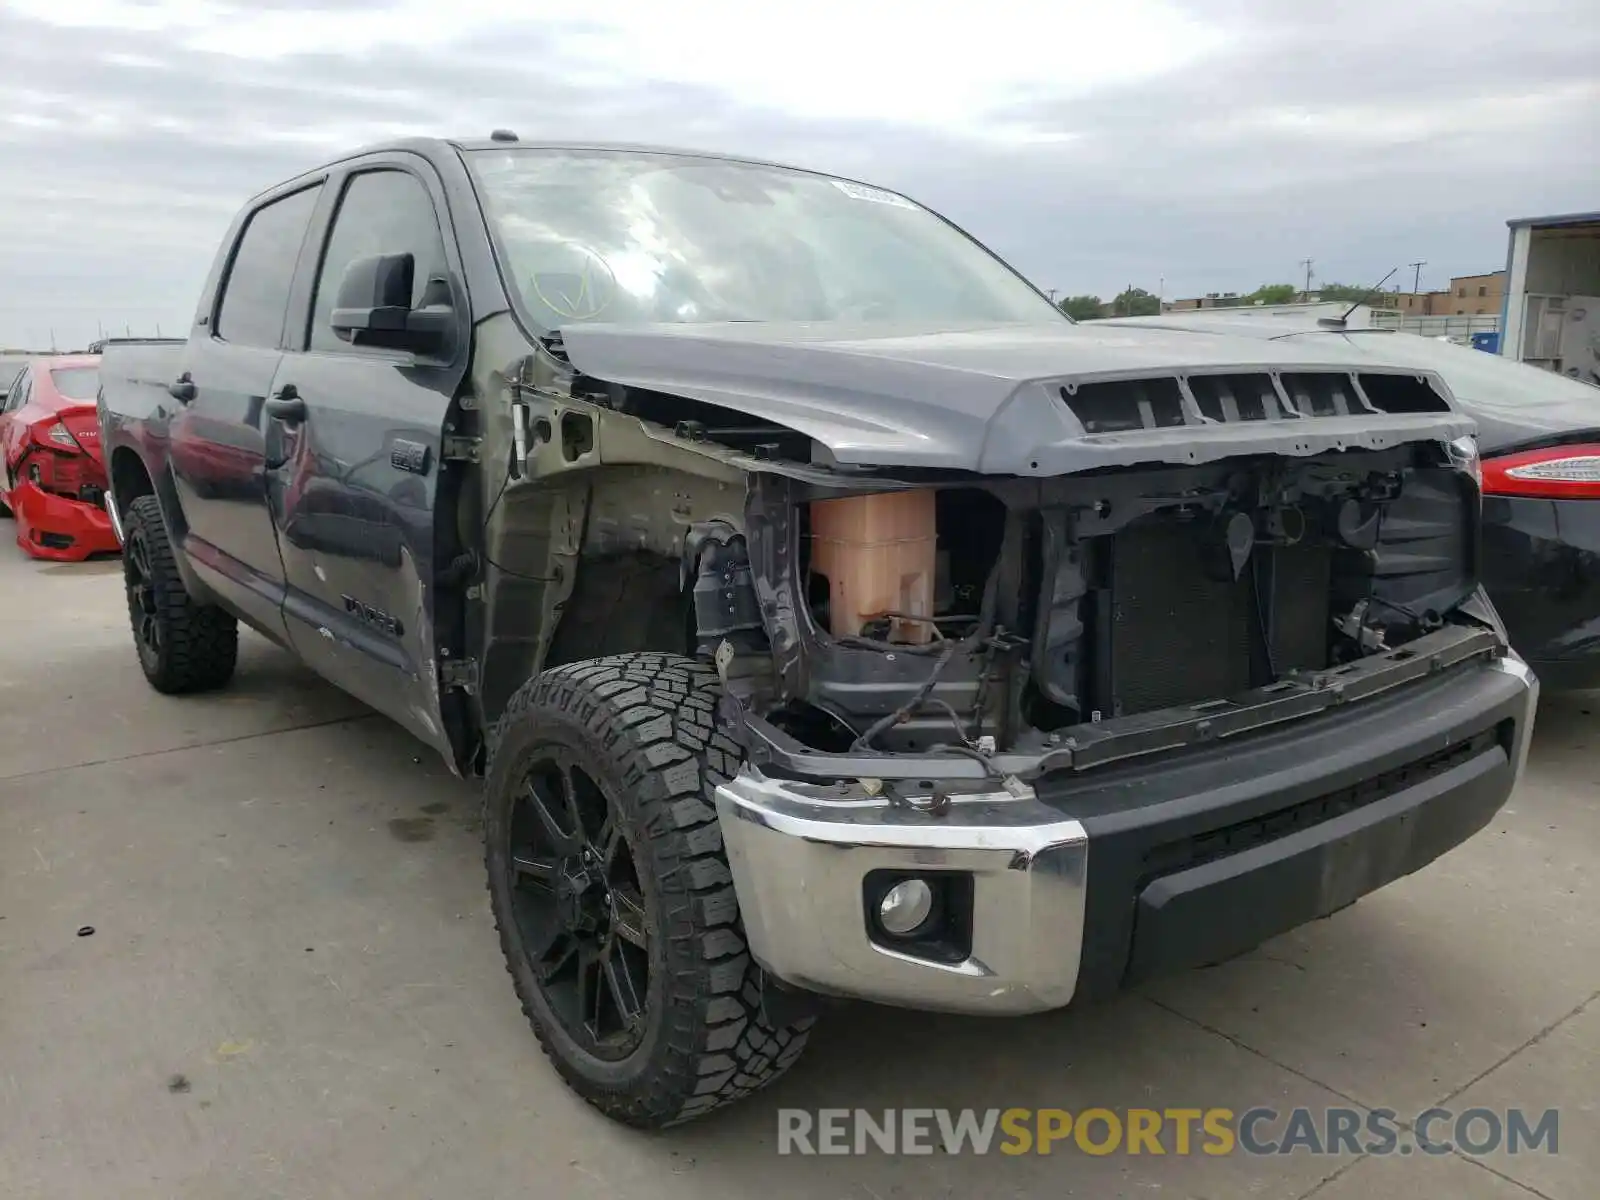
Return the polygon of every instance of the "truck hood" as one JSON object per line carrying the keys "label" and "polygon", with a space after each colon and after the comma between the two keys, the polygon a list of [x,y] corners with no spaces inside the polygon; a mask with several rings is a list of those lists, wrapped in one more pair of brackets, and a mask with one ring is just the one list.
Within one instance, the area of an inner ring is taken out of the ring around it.
{"label": "truck hood", "polygon": [[1091,382],[1219,372],[1385,370],[1369,356],[1341,346],[1307,348],[1263,340],[1166,329],[1077,325],[1065,321],[1034,325],[951,327],[777,323],[629,326],[582,323],[561,329],[561,348],[576,370],[596,380],[682,396],[784,426],[812,438],[839,464],[967,470],[986,474],[1051,475],[1144,462],[1196,463],[1245,454],[1310,455],[1345,447],[1386,448],[1405,441],[1454,438],[1472,432],[1472,422],[1456,411],[1207,423],[1091,434],[1067,406],[1061,389]]}

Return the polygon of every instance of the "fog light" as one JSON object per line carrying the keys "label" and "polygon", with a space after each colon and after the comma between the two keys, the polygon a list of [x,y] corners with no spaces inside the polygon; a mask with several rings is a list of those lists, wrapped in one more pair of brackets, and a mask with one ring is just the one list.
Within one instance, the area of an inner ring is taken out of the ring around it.
{"label": "fog light", "polygon": [[928,920],[933,908],[933,891],[927,882],[921,879],[908,879],[889,888],[880,902],[878,916],[882,928],[892,936],[905,936],[912,934]]}

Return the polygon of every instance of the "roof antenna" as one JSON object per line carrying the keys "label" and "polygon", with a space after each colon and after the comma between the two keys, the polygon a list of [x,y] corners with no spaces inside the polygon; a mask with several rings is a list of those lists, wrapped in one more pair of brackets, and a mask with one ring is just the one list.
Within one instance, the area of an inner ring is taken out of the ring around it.
{"label": "roof antenna", "polygon": [[1397,265],[1371,288],[1352,304],[1344,313],[1337,317],[1323,317],[1317,319],[1317,325],[1322,328],[1333,329],[1345,329],[1349,317],[1356,309],[1379,292],[1383,286],[1398,270]]}

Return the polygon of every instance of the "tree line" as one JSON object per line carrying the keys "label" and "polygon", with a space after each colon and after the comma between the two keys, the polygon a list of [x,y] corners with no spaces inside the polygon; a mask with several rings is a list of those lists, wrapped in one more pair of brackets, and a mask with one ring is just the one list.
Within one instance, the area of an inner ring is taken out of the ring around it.
{"label": "tree line", "polygon": [[[1082,321],[1113,317],[1158,315],[1161,310],[1160,298],[1142,288],[1130,287],[1107,302],[1096,295],[1086,294],[1063,297],[1057,306],[1072,319]],[[1249,294],[1226,298],[1229,305],[1278,305],[1292,303],[1302,292],[1292,283],[1264,284]],[[1315,292],[1321,299],[1354,303],[1366,298],[1371,290],[1368,286],[1333,284],[1318,285]]]}

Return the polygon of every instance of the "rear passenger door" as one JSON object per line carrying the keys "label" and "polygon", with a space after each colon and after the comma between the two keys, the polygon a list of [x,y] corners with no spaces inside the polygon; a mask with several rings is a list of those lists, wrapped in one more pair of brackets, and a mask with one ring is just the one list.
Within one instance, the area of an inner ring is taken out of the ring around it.
{"label": "rear passenger door", "polygon": [[200,315],[190,337],[181,375],[168,383],[174,400],[169,428],[171,465],[181,513],[183,545],[192,566],[202,580],[254,624],[280,638],[286,636],[282,619],[283,573],[266,490],[265,411],[282,354],[285,319],[295,270],[322,189],[319,183],[267,199],[248,216],[238,234],[211,311]]}
{"label": "rear passenger door", "polygon": [[[298,397],[300,411],[276,422],[268,440],[275,461],[271,485],[286,586],[284,613],[294,646],[318,672],[448,754],[449,740],[439,723],[433,638],[434,514],[444,421],[465,370],[469,340],[468,306],[442,189],[430,166],[412,155],[396,154],[365,160],[328,185],[339,189],[325,239],[316,254],[308,250],[297,286],[288,346],[273,385],[275,395]],[[328,321],[340,282],[351,262],[374,254],[408,254],[414,256],[413,308],[448,294],[458,326],[437,356],[353,344],[337,335]]]}

